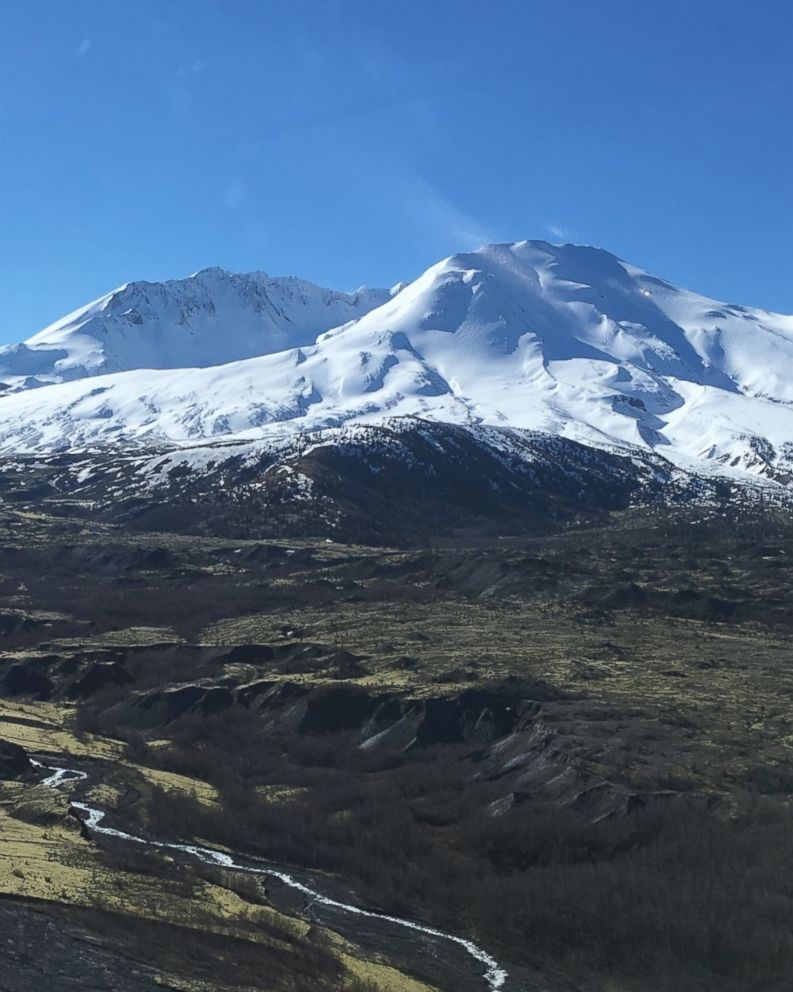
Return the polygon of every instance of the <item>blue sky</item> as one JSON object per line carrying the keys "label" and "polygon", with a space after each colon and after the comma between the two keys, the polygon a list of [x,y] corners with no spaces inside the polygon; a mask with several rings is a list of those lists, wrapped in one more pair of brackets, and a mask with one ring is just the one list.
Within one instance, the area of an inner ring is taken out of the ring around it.
{"label": "blue sky", "polygon": [[207,265],[296,275],[344,290],[412,278],[438,258],[485,242],[535,238],[596,244],[679,284],[725,300],[793,313],[793,3],[772,0],[425,0],[27,0],[2,2],[4,54],[0,62],[0,341],[19,340],[75,307],[128,280],[178,278]]}

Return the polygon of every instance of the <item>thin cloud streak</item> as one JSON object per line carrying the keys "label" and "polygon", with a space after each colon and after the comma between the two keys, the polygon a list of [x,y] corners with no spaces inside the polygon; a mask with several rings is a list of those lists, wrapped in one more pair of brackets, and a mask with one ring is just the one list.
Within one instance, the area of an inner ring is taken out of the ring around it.
{"label": "thin cloud streak", "polygon": [[472,250],[498,240],[494,231],[482,222],[459,207],[422,176],[415,174],[405,176],[401,192],[402,208],[416,218],[429,236],[455,246],[455,250]]}
{"label": "thin cloud streak", "polygon": [[545,228],[548,233],[559,241],[571,241],[571,232],[567,229],[556,224],[546,224]]}

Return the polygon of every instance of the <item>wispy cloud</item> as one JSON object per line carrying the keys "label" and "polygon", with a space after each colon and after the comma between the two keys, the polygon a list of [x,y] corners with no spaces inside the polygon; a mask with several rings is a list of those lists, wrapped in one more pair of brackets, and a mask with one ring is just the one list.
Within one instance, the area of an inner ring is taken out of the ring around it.
{"label": "wispy cloud", "polygon": [[420,222],[428,235],[456,246],[455,250],[470,250],[498,240],[494,231],[478,219],[461,208],[423,177],[411,171],[406,173],[402,182],[402,203],[399,208],[407,211]]}
{"label": "wispy cloud", "polygon": [[550,223],[545,225],[545,230],[553,237],[559,241],[569,241],[572,237],[572,232],[558,224]]}
{"label": "wispy cloud", "polygon": [[74,53],[77,58],[84,58],[92,48],[92,41],[88,38],[84,38],[76,49]]}

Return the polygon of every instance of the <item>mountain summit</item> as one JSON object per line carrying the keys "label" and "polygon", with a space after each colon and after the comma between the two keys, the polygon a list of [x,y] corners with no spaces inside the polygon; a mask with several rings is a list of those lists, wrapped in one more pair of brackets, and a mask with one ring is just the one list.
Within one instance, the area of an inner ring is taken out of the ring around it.
{"label": "mountain summit", "polygon": [[501,426],[558,435],[601,448],[652,449],[684,468],[784,476],[793,466],[793,317],[722,303],[676,287],[598,248],[528,241],[495,245],[444,259],[398,291],[362,290],[352,296],[323,290],[300,281],[206,270],[186,280],[161,284],[133,283],[75,313],[26,342],[0,351],[0,370],[11,392],[0,399],[0,443],[6,450],[47,451],[116,443],[138,446],[265,438],[352,423],[376,424],[387,417],[407,415],[460,424]]}
{"label": "mountain summit", "polygon": [[389,291],[363,287],[353,294],[332,291],[293,277],[273,278],[262,272],[235,274],[219,268],[206,268],[185,279],[154,283],[141,281],[128,283],[57,321],[23,343],[0,349],[0,378],[13,387],[24,388],[114,372],[144,368],[161,369],[213,366],[312,343],[319,332],[359,317],[389,299]]}

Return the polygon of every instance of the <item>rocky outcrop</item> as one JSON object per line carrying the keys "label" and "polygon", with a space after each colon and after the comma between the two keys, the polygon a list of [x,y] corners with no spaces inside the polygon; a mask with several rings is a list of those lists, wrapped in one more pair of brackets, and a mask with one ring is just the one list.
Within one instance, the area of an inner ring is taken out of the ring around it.
{"label": "rocky outcrop", "polygon": [[510,733],[525,709],[510,696],[503,693],[473,689],[449,697],[430,699],[424,703],[422,717],[416,729],[415,745],[426,746],[439,743],[463,743],[481,745],[491,742]]}
{"label": "rocky outcrop", "polygon": [[298,729],[304,733],[324,733],[348,730],[360,730],[377,706],[377,698],[372,696],[367,690],[357,686],[345,685],[317,690],[307,698],[305,712]]}
{"label": "rocky outcrop", "polygon": [[229,688],[214,685],[188,684],[176,688],[142,693],[131,693],[129,698],[109,708],[108,713],[121,724],[141,730],[148,730],[166,726],[178,718],[188,715],[211,716],[233,705],[234,698]]}
{"label": "rocky outcrop", "polygon": [[17,780],[22,778],[28,773],[32,771],[32,766],[26,751],[20,746],[4,739],[0,739],[0,780]]}
{"label": "rocky outcrop", "polygon": [[110,686],[118,686],[131,685],[135,680],[125,667],[117,662],[95,663],[90,664],[70,687],[67,694],[70,698],[84,698],[92,696],[101,690]]}
{"label": "rocky outcrop", "polygon": [[43,672],[39,666],[33,663],[20,662],[11,665],[4,676],[3,683],[6,692],[11,696],[28,695],[40,699],[48,699],[53,691],[53,683],[49,676]]}

